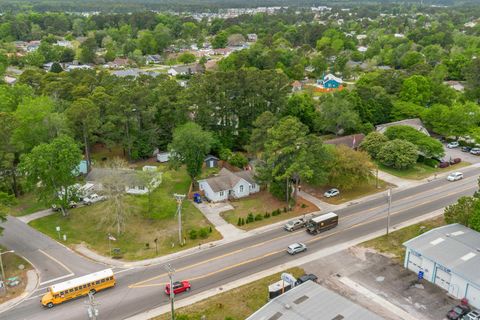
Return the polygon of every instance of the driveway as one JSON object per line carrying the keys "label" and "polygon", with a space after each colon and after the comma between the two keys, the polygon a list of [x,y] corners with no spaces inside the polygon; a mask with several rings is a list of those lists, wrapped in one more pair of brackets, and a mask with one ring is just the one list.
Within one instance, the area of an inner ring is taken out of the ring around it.
{"label": "driveway", "polygon": [[461,148],[455,148],[451,149],[447,148],[445,143],[444,147],[445,151],[445,155],[444,160],[448,160],[456,158],[460,158],[463,160],[461,161],[466,161],[472,163],[472,164],[476,163],[480,163],[480,156],[473,155],[467,152],[463,152],[462,153]]}

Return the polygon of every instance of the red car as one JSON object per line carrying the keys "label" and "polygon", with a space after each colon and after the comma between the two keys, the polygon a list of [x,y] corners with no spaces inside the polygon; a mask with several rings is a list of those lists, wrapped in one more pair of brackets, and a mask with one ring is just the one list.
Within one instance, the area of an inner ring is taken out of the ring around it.
{"label": "red car", "polygon": [[[173,283],[173,290],[174,294],[177,294],[182,292],[187,291],[187,292],[191,290],[191,284],[189,283],[190,282],[185,280],[183,281],[178,281]],[[170,295],[170,284],[167,284],[165,288],[165,293],[168,295]]]}

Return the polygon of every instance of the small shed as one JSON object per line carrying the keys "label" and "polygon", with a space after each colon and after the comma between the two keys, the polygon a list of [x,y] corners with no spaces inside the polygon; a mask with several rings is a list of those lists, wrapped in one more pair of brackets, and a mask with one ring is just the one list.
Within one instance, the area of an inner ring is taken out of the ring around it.
{"label": "small shed", "polygon": [[219,159],[216,157],[212,155],[208,155],[204,160],[205,163],[207,168],[211,168],[218,167],[218,163]]}
{"label": "small shed", "polygon": [[171,153],[169,152],[159,152],[157,155],[157,162],[163,163],[168,162],[171,156]]}

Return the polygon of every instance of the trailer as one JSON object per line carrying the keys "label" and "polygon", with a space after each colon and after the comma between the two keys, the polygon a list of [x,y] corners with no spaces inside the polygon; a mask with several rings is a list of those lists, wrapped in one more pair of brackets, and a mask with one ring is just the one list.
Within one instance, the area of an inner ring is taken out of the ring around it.
{"label": "trailer", "polygon": [[338,225],[338,215],[333,212],[329,212],[331,213],[324,214],[313,218],[308,221],[306,229],[308,233],[313,234],[317,234],[321,232],[326,231],[335,227]]}

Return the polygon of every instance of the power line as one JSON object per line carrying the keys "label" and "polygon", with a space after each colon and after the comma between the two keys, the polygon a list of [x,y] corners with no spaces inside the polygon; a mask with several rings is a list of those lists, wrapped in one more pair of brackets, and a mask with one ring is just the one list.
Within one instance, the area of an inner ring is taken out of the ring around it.
{"label": "power line", "polygon": [[169,290],[170,288],[169,297],[170,295],[171,311],[171,320],[175,320],[174,301],[174,294],[173,281],[173,277],[175,270],[170,264],[168,264],[164,266],[168,273],[170,285]]}
{"label": "power line", "polygon": [[89,292],[88,295],[89,301],[88,299],[87,306],[87,311],[88,319],[93,320],[97,320],[98,314],[99,316],[99,311],[98,309],[99,303],[95,302],[94,295],[92,292]]}
{"label": "power line", "polygon": [[179,194],[175,193],[174,196],[177,202],[177,210],[176,214],[178,215],[178,227],[179,243],[181,246],[185,244],[184,243],[182,236],[182,220],[181,215],[182,203],[186,195]]}

